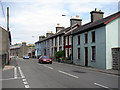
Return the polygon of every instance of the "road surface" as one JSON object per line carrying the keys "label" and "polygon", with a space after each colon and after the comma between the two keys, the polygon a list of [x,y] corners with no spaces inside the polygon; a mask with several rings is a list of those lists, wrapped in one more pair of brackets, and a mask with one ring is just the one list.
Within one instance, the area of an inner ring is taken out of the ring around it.
{"label": "road surface", "polygon": [[55,62],[52,63],[54,64],[39,64],[37,60],[38,59],[14,59],[16,60],[12,60],[11,65],[15,66],[13,67],[15,68],[8,69],[3,71],[2,76],[2,87],[5,88],[101,88],[107,90],[118,90],[113,88],[118,88],[118,76],[116,75],[109,74],[93,71],[88,70],[80,67],[81,66],[69,65],[71,64],[66,64]]}

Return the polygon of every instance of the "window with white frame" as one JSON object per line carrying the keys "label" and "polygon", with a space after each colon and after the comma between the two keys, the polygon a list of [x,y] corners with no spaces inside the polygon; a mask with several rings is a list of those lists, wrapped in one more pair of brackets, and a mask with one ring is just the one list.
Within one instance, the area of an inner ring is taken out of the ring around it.
{"label": "window with white frame", "polygon": [[72,53],[72,50],[73,49],[69,48],[69,57]]}
{"label": "window with white frame", "polygon": [[72,43],[72,36],[69,36],[69,45],[73,44]]}
{"label": "window with white frame", "polygon": [[68,45],[68,36],[65,37],[66,45]]}
{"label": "window with white frame", "polygon": [[66,48],[66,54],[65,52],[67,58],[68,56],[68,48]]}

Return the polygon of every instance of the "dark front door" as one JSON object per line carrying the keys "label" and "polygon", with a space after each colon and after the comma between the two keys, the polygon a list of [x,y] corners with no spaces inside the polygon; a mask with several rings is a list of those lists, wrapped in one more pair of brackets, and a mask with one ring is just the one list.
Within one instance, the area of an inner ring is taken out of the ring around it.
{"label": "dark front door", "polygon": [[88,66],[88,47],[85,47],[85,66]]}

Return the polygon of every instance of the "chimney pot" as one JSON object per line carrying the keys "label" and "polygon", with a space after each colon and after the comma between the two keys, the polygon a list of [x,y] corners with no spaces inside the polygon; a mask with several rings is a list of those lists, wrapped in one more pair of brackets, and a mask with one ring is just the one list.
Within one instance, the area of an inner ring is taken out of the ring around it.
{"label": "chimney pot", "polygon": [[97,11],[97,8],[95,8],[95,11]]}
{"label": "chimney pot", "polygon": [[79,17],[77,14],[76,16],[77,20]]}
{"label": "chimney pot", "polygon": [[[90,12],[91,16],[91,22],[97,21],[98,20],[103,19],[104,12],[101,12],[101,10],[97,11],[92,11]],[[96,10],[96,9],[95,8],[95,10]]]}
{"label": "chimney pot", "polygon": [[58,27],[61,25],[58,23],[57,26]]}

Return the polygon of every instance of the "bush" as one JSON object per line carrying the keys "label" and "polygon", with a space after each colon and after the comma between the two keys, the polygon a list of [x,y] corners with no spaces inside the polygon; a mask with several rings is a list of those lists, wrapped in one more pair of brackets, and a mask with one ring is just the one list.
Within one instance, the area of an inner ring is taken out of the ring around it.
{"label": "bush", "polygon": [[49,57],[54,61],[56,59],[52,56]]}
{"label": "bush", "polygon": [[56,59],[60,59],[60,58],[64,57],[64,51],[58,51],[58,53],[57,51],[55,55]]}

